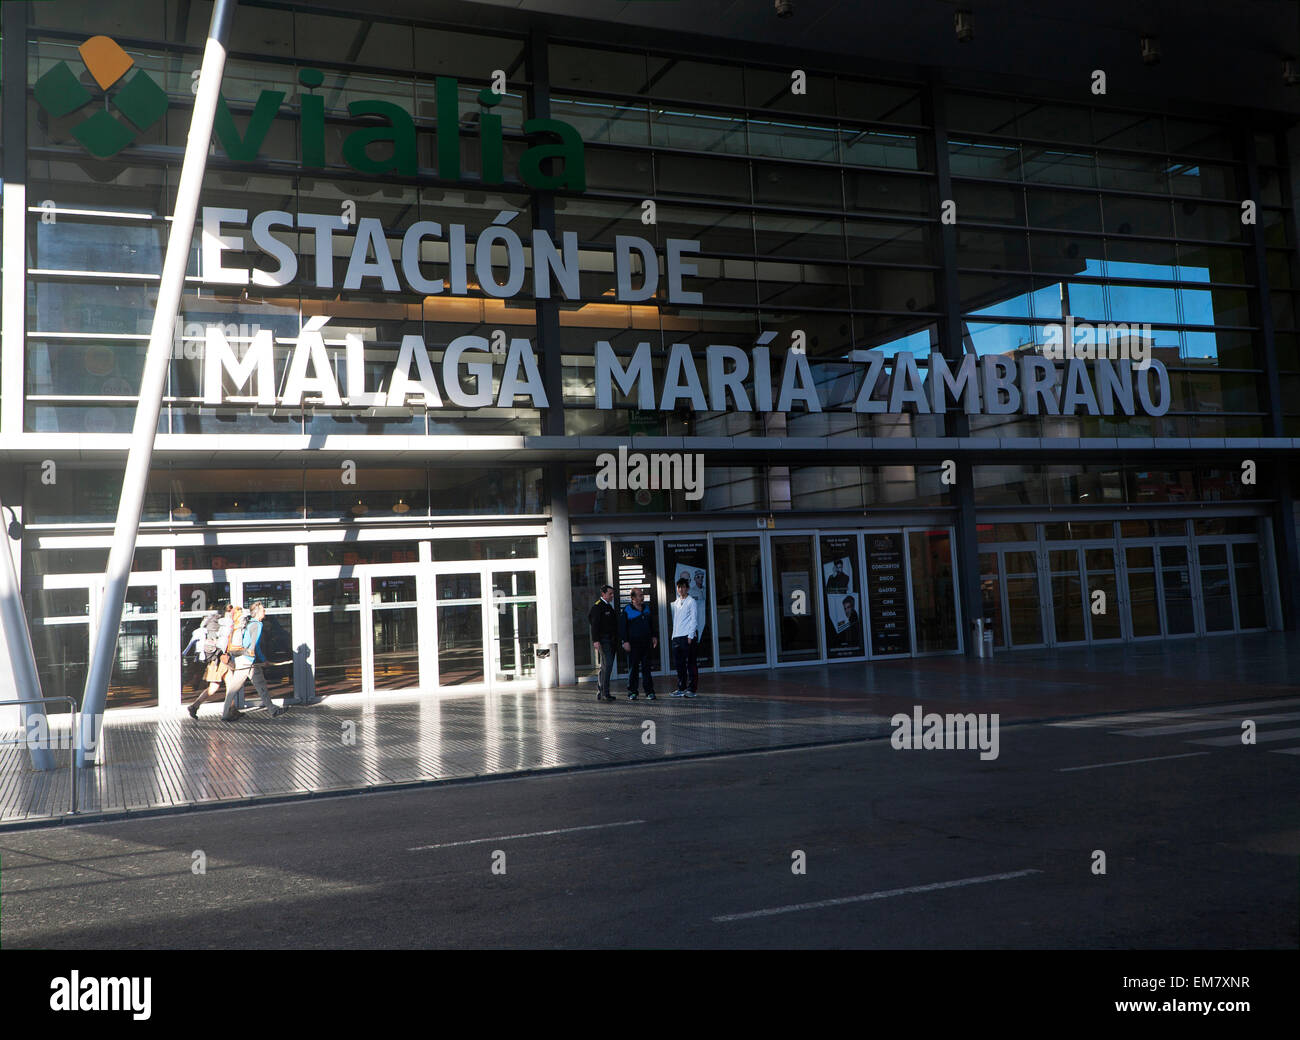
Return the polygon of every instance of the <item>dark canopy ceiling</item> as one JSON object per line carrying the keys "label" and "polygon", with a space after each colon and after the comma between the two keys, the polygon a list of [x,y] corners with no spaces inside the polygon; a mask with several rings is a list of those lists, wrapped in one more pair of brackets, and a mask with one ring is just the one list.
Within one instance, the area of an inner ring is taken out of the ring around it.
{"label": "dark canopy ceiling", "polygon": [[[1024,89],[1026,79],[1052,84],[1052,93],[1087,100],[1092,69],[1106,70],[1111,100],[1160,98],[1300,113],[1300,88],[1283,85],[1281,59],[1300,55],[1300,14],[1296,0],[813,0],[795,0],[793,17],[777,19],[772,0],[365,0],[320,0],[312,6],[475,25],[520,28],[541,24],[560,34],[686,50],[722,50],[765,61],[797,58],[800,52],[831,52],[861,63],[860,71],[905,72],[928,65],[955,82]],[[953,13],[959,6],[972,9],[974,41],[959,44],[953,29]],[[1139,39],[1144,33],[1158,37],[1163,60],[1149,67],[1141,61]],[[992,78],[1014,76],[1020,83]]]}

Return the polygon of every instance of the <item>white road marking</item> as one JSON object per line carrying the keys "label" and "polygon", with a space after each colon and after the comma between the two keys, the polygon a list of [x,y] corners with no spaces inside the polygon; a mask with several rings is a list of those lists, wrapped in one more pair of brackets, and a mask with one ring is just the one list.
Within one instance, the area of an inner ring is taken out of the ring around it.
{"label": "white road marking", "polygon": [[1209,752],[1194,752],[1181,754],[1102,763],[1081,766],[1060,768],[1056,771],[1064,772],[1086,770],[1116,766],[1192,757],[1209,754]]}
{"label": "white road marking", "polygon": [[564,834],[616,827],[636,825],[647,823],[642,819],[631,820],[542,831],[475,839],[408,848],[408,851],[422,851],[478,844],[514,840],[526,838]]}
{"label": "white road marking", "polygon": [[1242,703],[1230,703],[1152,712],[1131,712],[1050,723],[1048,725],[1055,728],[1084,728],[1131,723],[1156,722],[1178,719],[1203,719],[1209,716],[1268,708],[1283,707],[1300,708],[1300,698],[1293,698]]}
{"label": "white road marking", "polygon": [[1040,873],[1036,868],[1017,871],[875,892],[859,895],[784,906],[734,914],[723,915],[712,918],[713,922],[720,923],[759,918],[800,911],[825,908],[919,893],[955,888],[996,881],[1013,879]]}
{"label": "white road marking", "polygon": [[[1152,737],[1172,735],[1231,727],[1240,727],[1241,719],[1229,716],[1216,720],[1194,722],[1137,729],[1115,730],[1114,733],[1134,737]],[[1253,720],[1258,724],[1300,720],[1300,713],[1288,713],[1284,714],[1258,716]]]}
{"label": "white road marking", "polygon": [[1123,723],[1159,722],[1175,718],[1186,718],[1196,715],[1191,711],[1165,711],[1167,712],[1145,713],[1138,712],[1118,714],[1050,723],[1048,725],[1055,728],[1081,728],[1098,727]]}
{"label": "white road marking", "polygon": [[[1282,730],[1257,732],[1255,739],[1257,743],[1269,742],[1300,737],[1300,727]],[[1200,745],[1225,747],[1242,744],[1241,734],[1231,736],[1196,740],[1187,742]]]}

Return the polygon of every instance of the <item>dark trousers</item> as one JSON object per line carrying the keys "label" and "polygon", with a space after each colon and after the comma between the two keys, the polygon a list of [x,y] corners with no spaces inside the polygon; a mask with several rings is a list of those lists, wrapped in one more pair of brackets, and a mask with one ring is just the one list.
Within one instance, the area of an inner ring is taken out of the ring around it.
{"label": "dark trousers", "polygon": [[686,689],[697,693],[698,679],[697,655],[698,643],[686,637],[677,637],[672,640],[673,655],[678,677],[678,689]]}
{"label": "dark trousers", "polygon": [[599,695],[606,696],[610,694],[610,679],[615,660],[615,652],[614,643],[607,641],[600,642],[598,685]]}
{"label": "dark trousers", "polygon": [[628,693],[638,693],[638,674],[642,677],[644,692],[648,695],[655,693],[652,676],[653,656],[656,652],[652,647],[650,640],[630,641],[629,660]]}

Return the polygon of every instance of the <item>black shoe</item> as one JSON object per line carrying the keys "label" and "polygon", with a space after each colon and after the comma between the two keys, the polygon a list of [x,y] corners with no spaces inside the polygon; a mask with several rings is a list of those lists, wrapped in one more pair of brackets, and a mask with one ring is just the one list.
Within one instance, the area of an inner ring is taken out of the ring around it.
{"label": "black shoe", "polygon": [[188,712],[193,719],[197,719],[198,715],[198,704],[193,704],[187,708]]}
{"label": "black shoe", "polygon": [[629,700],[638,700],[638,692],[629,692],[627,696]]}
{"label": "black shoe", "polygon": [[283,707],[274,707],[271,711],[271,717],[274,718],[278,717],[284,714],[287,709]]}
{"label": "black shoe", "polygon": [[652,692],[646,693],[646,700],[651,701],[656,700],[656,695]]}
{"label": "black shoe", "polygon": [[239,719],[243,713],[239,710],[235,708],[229,716],[223,715],[222,717],[223,721],[233,721]]}

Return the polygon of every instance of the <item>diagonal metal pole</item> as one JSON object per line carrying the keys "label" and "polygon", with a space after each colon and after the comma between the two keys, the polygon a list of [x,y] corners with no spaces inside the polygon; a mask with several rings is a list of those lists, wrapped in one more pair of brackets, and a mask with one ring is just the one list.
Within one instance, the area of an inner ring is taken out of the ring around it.
{"label": "diagonal metal pole", "polygon": [[[24,705],[21,709],[21,723],[25,736],[29,733],[29,711],[35,710],[39,717],[47,720],[46,707],[40,700],[42,692],[16,570],[11,553],[10,539],[3,523],[3,505],[0,504],[0,607],[0,617],[17,693],[19,699],[33,702],[31,710]],[[28,740],[33,768],[42,771],[56,768],[55,758],[49,746],[41,747],[37,740]],[[50,728],[47,722],[40,730],[49,733]]]}
{"label": "diagonal metal pole", "polygon": [[176,320],[181,297],[226,56],[225,45],[237,0],[215,0],[182,167],[127,461],[113,539],[107,564],[102,605],[82,703],[82,729],[76,752],[79,765],[94,764],[98,753],[98,722],[104,710],[125,597],[145,495]]}

